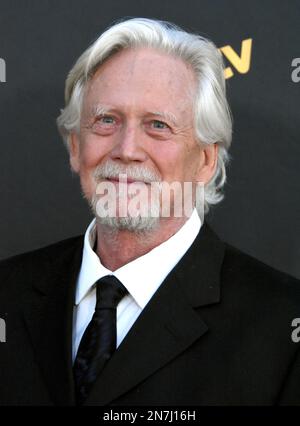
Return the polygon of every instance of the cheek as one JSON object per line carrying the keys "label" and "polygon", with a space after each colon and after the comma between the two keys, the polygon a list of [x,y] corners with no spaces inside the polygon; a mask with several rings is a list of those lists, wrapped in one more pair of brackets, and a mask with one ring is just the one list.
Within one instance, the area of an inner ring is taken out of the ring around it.
{"label": "cheek", "polygon": [[195,181],[199,170],[199,167],[201,159],[201,151],[200,147],[196,146],[186,151],[184,157],[184,170],[185,180],[188,181]]}
{"label": "cheek", "polygon": [[151,159],[155,164],[163,179],[167,181],[181,180],[180,178],[182,174],[183,153],[179,146],[171,141],[166,142],[168,143],[161,142],[159,146],[155,146],[150,150],[148,150],[148,154]]}
{"label": "cheek", "polygon": [[82,144],[80,150],[80,157],[81,167],[86,168],[92,168],[97,166],[105,154],[104,146],[102,145],[100,141],[92,140],[85,140]]}
{"label": "cheek", "polygon": [[191,155],[187,155],[184,151],[177,154],[179,155],[170,156],[168,161],[166,163],[166,169],[171,180],[180,182],[187,181],[191,181],[195,173],[195,156]]}

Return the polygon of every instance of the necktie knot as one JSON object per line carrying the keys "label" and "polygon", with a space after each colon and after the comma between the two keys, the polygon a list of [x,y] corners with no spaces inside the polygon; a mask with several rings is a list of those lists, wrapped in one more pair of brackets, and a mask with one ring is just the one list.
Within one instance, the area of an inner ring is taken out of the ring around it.
{"label": "necktie knot", "polygon": [[116,277],[111,275],[108,275],[103,277],[96,282],[96,288],[97,300],[95,310],[102,309],[117,309],[118,304],[121,300],[128,292],[124,286]]}

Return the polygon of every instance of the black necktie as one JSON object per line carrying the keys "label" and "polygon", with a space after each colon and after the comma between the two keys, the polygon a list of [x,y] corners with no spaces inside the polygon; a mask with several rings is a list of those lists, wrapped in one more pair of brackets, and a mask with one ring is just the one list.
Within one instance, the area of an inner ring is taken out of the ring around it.
{"label": "black necktie", "polygon": [[73,369],[75,382],[76,396],[77,403],[80,405],[84,402],[92,386],[98,375],[112,355],[116,348],[116,309],[118,304],[128,291],[123,285],[115,276],[107,275],[96,282],[97,301],[94,314],[82,337],[78,350]]}

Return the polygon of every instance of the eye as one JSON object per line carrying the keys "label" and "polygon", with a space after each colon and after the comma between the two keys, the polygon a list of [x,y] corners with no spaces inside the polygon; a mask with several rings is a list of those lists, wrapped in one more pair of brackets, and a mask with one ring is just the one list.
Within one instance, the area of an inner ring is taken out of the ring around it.
{"label": "eye", "polygon": [[97,120],[100,124],[109,125],[115,124],[115,120],[114,117],[110,116],[101,116],[100,118],[99,116]]}
{"label": "eye", "polygon": [[153,120],[151,124],[151,127],[155,129],[167,129],[170,127],[167,124],[159,120]]}
{"label": "eye", "polygon": [[120,123],[118,118],[112,115],[100,115],[96,117],[95,116],[92,126],[92,131],[100,135],[107,136],[105,135],[110,135],[112,134],[117,130]]}

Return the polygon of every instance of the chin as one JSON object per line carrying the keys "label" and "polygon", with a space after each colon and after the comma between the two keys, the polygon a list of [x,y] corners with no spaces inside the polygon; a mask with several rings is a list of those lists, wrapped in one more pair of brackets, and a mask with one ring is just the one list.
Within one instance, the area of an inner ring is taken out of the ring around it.
{"label": "chin", "polygon": [[115,214],[110,215],[107,209],[105,209],[102,203],[98,203],[99,199],[96,194],[88,200],[92,212],[96,218],[97,223],[109,228],[113,231],[126,230],[132,232],[150,232],[154,230],[158,227],[160,220],[160,206],[158,202],[152,209],[153,214],[150,214],[150,211],[144,211],[142,215],[136,212],[132,216],[128,211],[126,216],[119,216]]}

